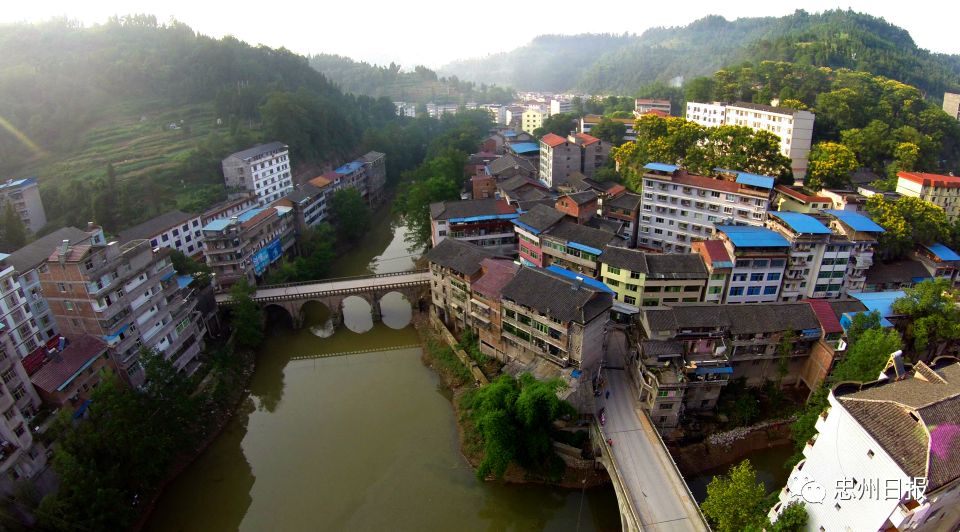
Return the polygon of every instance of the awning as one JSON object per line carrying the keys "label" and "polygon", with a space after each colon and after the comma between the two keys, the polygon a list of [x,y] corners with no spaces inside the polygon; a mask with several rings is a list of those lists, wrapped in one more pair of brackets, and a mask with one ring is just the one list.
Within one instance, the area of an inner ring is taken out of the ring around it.
{"label": "awning", "polygon": [[635,314],[639,313],[640,309],[636,306],[627,304],[616,300],[613,301],[612,309],[617,312],[624,314]]}
{"label": "awning", "polygon": [[567,243],[567,246],[575,249],[596,255],[602,254],[602,250],[589,246],[577,243],[572,241]]}
{"label": "awning", "polygon": [[696,375],[715,374],[733,374],[733,368],[729,367],[700,367],[695,370]]}

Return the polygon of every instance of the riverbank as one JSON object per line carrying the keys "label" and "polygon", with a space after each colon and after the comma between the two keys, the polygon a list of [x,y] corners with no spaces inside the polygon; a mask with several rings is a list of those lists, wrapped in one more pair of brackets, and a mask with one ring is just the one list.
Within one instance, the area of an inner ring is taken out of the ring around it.
{"label": "riverbank", "polygon": [[[470,465],[473,470],[477,470],[483,458],[482,443],[473,424],[461,407],[462,397],[478,386],[479,379],[474,379],[471,369],[466,367],[453,352],[447,340],[442,339],[443,332],[435,329],[430,319],[421,315],[417,317],[416,329],[421,340],[422,352],[421,361],[438,375],[444,387],[448,390],[452,409],[456,420],[456,427],[460,454]],[[554,486],[566,489],[594,488],[610,485],[610,479],[606,471],[591,460],[578,459],[570,455],[573,448],[560,444],[567,452],[559,455],[564,462],[564,469],[558,479],[552,479],[529,471],[516,464],[510,464],[500,481],[509,484],[533,484]]]}
{"label": "riverbank", "polygon": [[694,477],[706,471],[727,468],[764,450],[790,447],[794,445],[790,429],[791,419],[785,420],[773,420],[712,435],[702,442],[683,446],[669,445],[669,449],[684,477]]}

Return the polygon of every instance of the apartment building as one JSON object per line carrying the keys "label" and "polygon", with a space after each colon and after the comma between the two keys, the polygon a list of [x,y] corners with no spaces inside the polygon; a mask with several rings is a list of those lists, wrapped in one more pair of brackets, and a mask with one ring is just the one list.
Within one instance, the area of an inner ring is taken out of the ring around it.
{"label": "apartment building", "polygon": [[790,248],[790,243],[781,235],[773,230],[762,227],[748,226],[723,225],[716,228],[718,240],[722,243],[733,262],[727,287],[722,303],[754,303],[778,301]]}
{"label": "apartment building", "polygon": [[369,151],[357,160],[362,163],[366,177],[366,182],[368,203],[372,206],[378,206],[384,201],[385,197],[384,193],[386,182],[386,154],[375,151]]}
{"label": "apartment building", "polygon": [[27,178],[25,179],[10,179],[0,184],[0,209],[4,209],[7,203],[11,205],[29,232],[35,233],[44,227],[47,221],[36,178]]}
{"label": "apartment building", "polygon": [[[256,194],[251,192],[230,194],[228,199],[213,206],[202,213],[200,217],[201,221],[201,227],[214,220],[229,218],[236,215],[258,206],[258,200]],[[159,244],[153,246],[157,248]]]}
{"label": "apartment building", "polygon": [[626,240],[629,247],[636,247],[638,243],[638,236],[642,199],[641,195],[624,191],[615,195],[606,197],[601,200],[601,218],[622,223],[623,228],[618,235]]}
{"label": "apartment building", "polygon": [[834,234],[841,235],[850,243],[849,260],[842,290],[844,294],[861,291],[865,289],[867,273],[874,264],[873,259],[879,236],[886,231],[868,217],[855,211],[830,209],[823,211]]}
{"label": "apartment building", "polygon": [[501,199],[476,199],[478,200],[447,201],[430,204],[431,226],[431,242],[434,247],[444,240],[450,238],[468,242],[502,255],[513,255],[516,251],[517,242],[512,221],[520,216],[516,207]]}
{"label": "apartment building", "polygon": [[623,137],[623,141],[628,142],[632,142],[636,140],[636,133],[635,128],[636,118],[612,118],[589,114],[581,117],[579,124],[579,132],[586,134],[590,134],[594,127],[600,123],[604,118],[623,124],[625,128],[625,132]]}
{"label": "apartment building", "polygon": [[562,367],[574,366],[589,369],[598,367],[603,351],[596,346],[603,346],[606,325],[613,300],[611,293],[587,283],[586,279],[570,278],[555,272],[535,268],[521,267],[514,277],[501,289],[501,311],[503,351],[508,360],[516,360],[525,364],[541,358]]}
{"label": "apartment building", "polygon": [[560,99],[554,98],[550,100],[550,110],[549,115],[552,116],[558,114],[570,113],[574,111],[573,104],[571,100],[565,99]]}
{"label": "apartment building", "polygon": [[822,298],[835,298],[841,295],[853,245],[843,235],[836,235],[818,219],[810,215],[792,212],[771,212],[767,223],[768,227],[778,232],[790,243],[789,256],[780,293],[780,301],[796,301],[807,297]]}
{"label": "apartment building", "polygon": [[190,374],[197,369],[205,331],[201,315],[196,311],[197,299],[187,296],[188,290],[179,283],[167,249],[154,250],[147,240],[139,240],[121,244],[117,242],[107,243],[101,232],[93,234],[88,244],[62,243],[49,257],[40,275],[44,295],[63,335],[70,339],[87,333],[102,338],[110,348],[113,359],[122,376],[134,386],[139,386],[145,377],[139,359],[141,348],[149,348],[161,353],[180,371]]}
{"label": "apartment building", "polygon": [[831,198],[825,195],[814,194],[802,187],[790,187],[783,185],[778,185],[774,188],[776,193],[773,203],[776,207],[776,210],[804,213],[815,213],[820,210],[833,208],[833,202]]}
{"label": "apartment building", "polygon": [[99,337],[88,335],[79,335],[68,341],[66,339],[45,357],[43,365],[30,376],[31,381],[44,403],[57,407],[77,408],[90,397],[93,391],[105,375],[116,370],[113,362],[110,358],[107,343]]}
{"label": "apartment building", "polygon": [[670,100],[641,98],[636,98],[634,114],[638,117],[652,111],[658,111],[670,115],[672,111],[672,106]]}
{"label": "apartment building", "polygon": [[794,177],[802,182],[806,174],[815,118],[814,114],[808,111],[744,102],[728,104],[716,102],[711,103],[687,102],[686,119],[708,127],[714,127],[722,125],[731,125],[747,127],[755,131],[767,131],[780,138],[781,153],[791,159]]}
{"label": "apartment building", "polygon": [[186,213],[175,209],[120,232],[117,236],[118,242],[123,243],[138,240],[148,240],[153,247],[161,247],[174,249],[190,257],[202,257],[201,232],[201,215]]}
{"label": "apartment building", "polygon": [[926,268],[930,276],[935,279],[942,278],[947,280],[956,285],[958,282],[958,272],[960,272],[960,255],[953,250],[941,243],[936,243],[927,245],[917,245],[912,255],[912,257]]}
{"label": "apartment building", "polygon": [[545,263],[541,238],[543,233],[565,218],[565,214],[551,207],[543,205],[536,205],[513,221],[514,229],[517,235],[518,252],[521,263],[528,266],[543,267]]}
{"label": "apartment building", "polygon": [[2,317],[0,321],[0,329],[4,329],[8,348],[7,354],[22,360],[34,351],[43,346],[45,342],[44,331],[32,314],[31,307],[31,300],[20,285],[15,267],[8,262],[9,254],[0,253],[0,313]]}
{"label": "apartment building", "polygon": [[[431,274],[430,290],[433,308],[439,318],[450,328],[460,331],[473,327],[474,320],[471,306],[472,284],[483,275],[482,261],[496,257],[495,253],[472,243],[451,238],[446,238],[433,247],[425,254]],[[478,314],[490,321],[489,315],[482,312],[483,308],[478,304]]]}
{"label": "apartment building", "polygon": [[46,451],[40,441],[35,441],[30,425],[32,418],[40,407],[41,402],[9,338],[9,330],[5,327],[0,327],[0,410],[3,414],[0,424],[0,491],[9,497],[18,496],[16,482],[25,479],[29,479],[43,470],[46,464]]}
{"label": "apartment building", "polygon": [[539,177],[547,186],[552,188],[564,185],[571,173],[580,171],[581,161],[580,147],[563,137],[549,132],[541,138],[540,143],[539,166],[540,164]]}
{"label": "apartment building", "polygon": [[255,193],[261,205],[268,204],[288,193],[293,186],[288,146],[280,142],[273,142],[253,147],[230,155],[223,159],[222,166],[226,187],[244,189]]}
{"label": "apartment building", "polygon": [[274,204],[291,207],[296,222],[295,226],[297,234],[301,234],[326,220],[328,213],[330,181],[322,176],[318,176],[300,185],[295,186],[293,190]]}
{"label": "apartment building", "polygon": [[708,277],[703,297],[703,302],[718,303],[725,301],[734,263],[723,241],[716,239],[701,241],[692,243],[692,252],[698,254],[702,258]]}
{"label": "apartment building", "polygon": [[898,175],[896,192],[904,196],[919,198],[927,201],[944,209],[950,222],[954,222],[960,214],[960,177],[917,172],[906,172],[900,171]]}
{"label": "apartment building", "polygon": [[535,108],[528,108],[522,112],[521,119],[521,129],[525,132],[532,134],[538,129],[542,127],[544,118],[546,118],[546,114],[543,110]]}
{"label": "apartment building", "polygon": [[471,283],[470,313],[474,328],[477,330],[481,352],[502,361],[507,362],[507,357],[503,350],[501,308],[501,295],[503,287],[514,277],[519,269],[519,265],[512,261],[492,258],[482,258],[480,262],[481,272],[479,278]]}
{"label": "apartment building", "polygon": [[256,284],[256,279],[260,277],[295,244],[295,222],[291,208],[284,206],[254,208],[227,219],[214,220],[203,227],[204,259],[213,272],[215,284],[218,290],[224,290],[243,279],[247,280],[251,285]]}
{"label": "apartment building", "polygon": [[960,120],[960,94],[945,92],[944,95],[943,110],[954,119]]}
{"label": "apartment building", "polygon": [[[928,364],[919,361],[911,367],[904,364],[897,351],[878,380],[867,383],[842,383],[833,387],[828,397],[829,406],[816,421],[817,433],[802,450],[803,458],[793,469],[769,517],[773,520],[792,501],[806,502],[807,530],[960,530],[960,514],[956,510],[960,497],[960,451],[952,428],[960,424],[960,363],[956,358],[941,357]],[[811,497],[814,492],[817,500],[808,502],[803,496]]]}
{"label": "apartment building", "polygon": [[[569,271],[576,272],[590,278],[597,278],[600,272],[600,258],[606,245],[623,243],[615,233],[578,224],[571,221],[564,220],[541,232],[538,236],[540,246],[539,250],[533,250],[540,253],[544,268],[554,265]],[[535,246],[532,242],[525,242],[528,248]]]}
{"label": "apartment building", "polygon": [[580,166],[579,171],[588,178],[593,178],[599,169],[603,167],[609,157],[611,145],[601,140],[586,133],[577,133],[568,137],[568,141],[573,143],[580,148]]}
{"label": "apartment building", "polygon": [[775,180],[771,177],[755,175],[743,172],[721,171],[718,178],[707,177],[690,174],[674,165],[659,163],[648,163],[644,167],[643,195],[641,203],[641,214],[638,244],[652,246],[667,252],[688,253],[694,241],[710,238],[714,233],[714,224],[733,223],[762,226],[765,221]]}
{"label": "apartment building", "polygon": [[660,306],[666,303],[693,303],[702,301],[707,281],[709,277],[703,261],[698,254],[651,254],[638,250],[606,245],[601,256],[601,266],[600,279],[615,292],[614,299],[630,305],[647,307]]}

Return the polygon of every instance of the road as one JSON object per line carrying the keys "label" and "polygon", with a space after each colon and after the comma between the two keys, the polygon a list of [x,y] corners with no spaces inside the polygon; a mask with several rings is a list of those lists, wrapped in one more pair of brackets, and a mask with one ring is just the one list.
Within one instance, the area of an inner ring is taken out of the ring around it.
{"label": "road", "polygon": [[[303,296],[320,292],[327,292],[348,291],[409,283],[425,283],[430,281],[430,271],[418,271],[408,273],[340,279],[290,286],[271,287],[267,286],[257,290],[254,296],[254,300],[273,298],[279,298]],[[231,297],[229,293],[216,294],[217,304],[229,301]]]}
{"label": "road", "polygon": [[620,358],[624,349],[621,338],[611,338],[608,350],[609,368],[605,370],[606,390],[610,391],[609,400],[602,394],[597,404],[606,408],[606,420],[602,430],[613,443],[612,452],[619,472],[641,521],[643,531],[696,531],[707,530],[702,520],[696,503],[688,492],[686,484],[673,464],[667,451],[661,444],[655,428],[646,415],[638,410],[633,387],[625,370],[612,368],[623,368]]}

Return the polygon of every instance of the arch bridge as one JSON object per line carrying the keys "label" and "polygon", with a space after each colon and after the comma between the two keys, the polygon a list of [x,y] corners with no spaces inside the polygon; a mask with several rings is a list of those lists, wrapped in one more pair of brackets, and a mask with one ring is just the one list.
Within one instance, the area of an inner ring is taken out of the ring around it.
{"label": "arch bridge", "polygon": [[[334,323],[342,323],[342,304],[344,299],[355,296],[365,300],[371,307],[374,321],[379,321],[381,317],[380,300],[389,293],[397,292],[404,296],[412,306],[414,311],[420,310],[421,297],[428,291],[431,273],[427,270],[414,270],[414,271],[330,279],[273,285],[260,286],[252,296],[253,300],[265,307],[272,305],[282,308],[288,312],[292,319],[294,327],[299,328],[303,323],[305,304],[315,301],[325,305],[333,315]],[[215,295],[218,306],[228,306],[233,303],[232,297],[228,292]]]}

